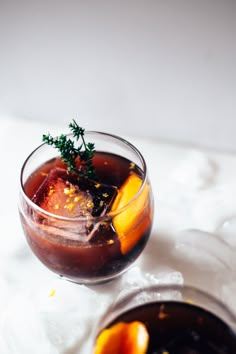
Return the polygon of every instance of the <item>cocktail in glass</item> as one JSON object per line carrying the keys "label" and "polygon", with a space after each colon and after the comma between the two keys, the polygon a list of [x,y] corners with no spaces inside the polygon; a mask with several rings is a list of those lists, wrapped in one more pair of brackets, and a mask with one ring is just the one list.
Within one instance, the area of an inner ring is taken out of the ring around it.
{"label": "cocktail in glass", "polygon": [[56,150],[44,143],[34,150],[25,161],[21,171],[21,181],[19,211],[24,232],[29,245],[34,253],[45,266],[62,277],[78,283],[94,284],[113,279],[128,269],[142,252],[149,238],[153,220],[153,200],[151,186],[148,178],[146,164],[142,155],[132,144],[117,136],[100,132],[86,131],[85,138],[95,144],[96,151],[93,158],[93,163],[96,174],[95,180],[78,177],[74,174],[68,173],[64,163]]}

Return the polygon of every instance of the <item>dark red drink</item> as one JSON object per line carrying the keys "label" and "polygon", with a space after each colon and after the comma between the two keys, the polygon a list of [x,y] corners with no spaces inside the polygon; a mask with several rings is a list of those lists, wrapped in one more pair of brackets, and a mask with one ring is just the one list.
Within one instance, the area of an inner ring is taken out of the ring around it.
{"label": "dark red drink", "polygon": [[[153,205],[150,187],[143,170],[131,161],[116,154],[97,151],[93,159],[96,175],[96,181],[77,180],[75,176],[69,176],[65,166],[59,158],[53,158],[42,164],[29,175],[23,186],[24,192],[29,199],[26,203],[23,199],[20,213],[23,227],[29,244],[34,253],[48,268],[61,276],[74,281],[89,283],[98,282],[112,278],[127,269],[141,253],[150,235],[153,215]],[[139,195],[135,196],[129,205],[124,207],[123,214],[118,210],[123,207],[120,199],[124,198],[122,191],[129,194],[137,181],[143,186]],[[86,201],[86,205],[91,204],[91,208],[86,215],[80,200]]]}

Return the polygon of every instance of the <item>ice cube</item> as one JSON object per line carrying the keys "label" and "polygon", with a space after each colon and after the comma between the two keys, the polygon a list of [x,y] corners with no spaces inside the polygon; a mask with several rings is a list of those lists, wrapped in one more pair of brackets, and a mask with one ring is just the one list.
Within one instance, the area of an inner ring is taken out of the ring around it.
{"label": "ice cube", "polygon": [[51,170],[36,192],[33,198],[33,202],[40,206],[42,208],[53,214],[65,217],[81,217],[98,216],[104,214],[109,208],[117,192],[117,187],[102,184],[95,181],[80,177],[75,174],[69,173],[65,170],[60,168],[56,168]]}

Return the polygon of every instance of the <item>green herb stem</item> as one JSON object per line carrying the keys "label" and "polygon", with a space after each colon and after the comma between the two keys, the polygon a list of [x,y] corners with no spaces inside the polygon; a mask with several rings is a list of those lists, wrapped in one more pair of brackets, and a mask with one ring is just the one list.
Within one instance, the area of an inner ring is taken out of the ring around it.
{"label": "green herb stem", "polygon": [[[68,125],[74,137],[78,143],[78,147],[75,147],[74,140],[72,140],[66,135],[62,134],[58,137],[53,138],[50,134],[42,136],[42,141],[52,146],[58,150],[64,163],[66,164],[69,172],[73,172],[84,178],[95,179],[96,177],[95,171],[93,163],[93,159],[95,151],[95,145],[92,143],[86,143],[84,136],[85,130],[78,125],[74,119],[73,122]],[[80,161],[78,165],[76,162],[78,157]]]}

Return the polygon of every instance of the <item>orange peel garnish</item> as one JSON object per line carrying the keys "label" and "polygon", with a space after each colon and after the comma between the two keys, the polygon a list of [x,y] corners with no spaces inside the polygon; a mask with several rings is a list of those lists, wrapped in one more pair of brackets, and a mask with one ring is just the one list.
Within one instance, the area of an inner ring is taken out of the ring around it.
{"label": "orange peel garnish", "polygon": [[143,354],[147,353],[148,346],[149,340],[149,335],[146,326],[142,322],[138,321],[134,321],[130,323],[120,322],[104,330],[103,330],[97,338],[93,354]]}
{"label": "orange peel garnish", "polygon": [[116,215],[113,219],[113,224],[119,238],[121,245],[121,250],[122,254],[125,254],[131,250],[135,246],[137,242],[142,236],[148,228],[150,224],[150,208],[148,208],[149,194],[150,185],[148,184],[145,185],[141,192],[129,205],[128,204],[135,195],[137,194],[141,187],[143,182],[141,178],[135,174],[133,172],[120,188],[112,206],[112,211],[116,211],[128,205],[126,208],[121,212]]}

